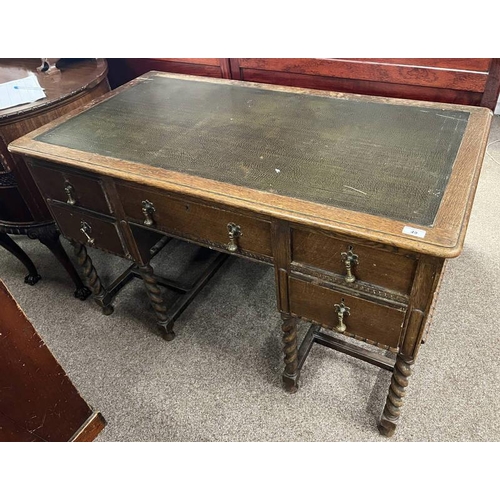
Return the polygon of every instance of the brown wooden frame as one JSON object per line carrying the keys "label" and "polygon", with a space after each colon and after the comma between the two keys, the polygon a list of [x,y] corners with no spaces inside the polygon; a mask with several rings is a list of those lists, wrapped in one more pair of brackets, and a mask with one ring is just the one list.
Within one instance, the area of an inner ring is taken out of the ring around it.
{"label": "brown wooden frame", "polygon": [[303,59],[267,59],[247,58],[230,60],[232,78],[248,81],[277,84],[370,95],[481,106],[494,110],[500,91],[500,59],[429,59],[387,58],[319,59],[315,58]]}
{"label": "brown wooden frame", "polygon": [[500,93],[500,59],[480,58],[328,58],[192,58],[176,59],[146,58],[142,59],[109,59],[111,84],[113,88],[123,84],[149,71],[153,70],[256,82],[359,94],[480,106],[494,110]]}

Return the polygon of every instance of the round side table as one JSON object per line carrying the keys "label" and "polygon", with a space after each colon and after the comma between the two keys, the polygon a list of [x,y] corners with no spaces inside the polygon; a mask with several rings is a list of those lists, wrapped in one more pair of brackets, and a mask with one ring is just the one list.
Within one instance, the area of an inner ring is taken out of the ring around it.
{"label": "round side table", "polygon": [[7,147],[10,142],[63,115],[86,104],[109,91],[106,59],[60,60],[67,63],[58,70],[45,73],[36,70],[41,64],[41,59],[0,59],[0,83],[19,79],[35,74],[47,97],[31,103],[0,110],[0,246],[7,250],[24,264],[28,271],[25,282],[33,286],[41,277],[32,261],[9,234],[25,235],[33,239],[37,239],[49,249],[64,267],[76,286],[75,297],[84,300],[92,293],[84,285],[59,240],[59,233],[45,202],[37,188],[24,161],[19,157],[9,153]]}

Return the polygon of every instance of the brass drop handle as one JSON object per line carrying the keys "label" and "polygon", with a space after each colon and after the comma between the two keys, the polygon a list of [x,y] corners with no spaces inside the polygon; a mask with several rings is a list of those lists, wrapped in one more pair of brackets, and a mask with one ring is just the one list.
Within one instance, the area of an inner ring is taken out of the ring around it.
{"label": "brass drop handle", "polygon": [[92,228],[90,224],[85,221],[81,220],[81,226],[80,231],[84,234],[87,239],[87,244],[91,246],[95,245],[94,244],[94,239],[90,235],[92,231]]}
{"label": "brass drop handle", "polygon": [[353,247],[349,246],[347,252],[342,252],[341,257],[344,263],[346,270],[345,281],[348,283],[353,283],[356,279],[352,272],[353,265],[358,265],[359,261],[358,255],[353,253]]}
{"label": "brass drop handle", "polygon": [[148,226],[152,226],[154,225],[154,221],[152,217],[155,210],[154,204],[148,200],[144,200],[143,202],[142,200],[142,212],[145,216],[145,220],[143,221],[144,225]]}
{"label": "brass drop handle", "polygon": [[75,190],[73,186],[70,182],[66,181],[65,182],[64,190],[67,196],[67,200],[66,203],[70,205],[75,205],[76,203],[75,194]]}
{"label": "brass drop handle", "polygon": [[344,316],[349,316],[350,314],[350,309],[349,307],[345,305],[345,303],[344,299],[341,299],[341,303],[339,304],[334,304],[334,306],[338,316],[338,325],[335,327],[336,331],[342,333],[346,331],[346,326],[344,322]]}
{"label": "brass drop handle", "polygon": [[228,228],[229,238],[230,241],[227,245],[227,250],[231,252],[235,252],[238,250],[238,246],[237,242],[238,238],[242,236],[241,226],[234,224],[236,223],[228,223],[227,228]]}

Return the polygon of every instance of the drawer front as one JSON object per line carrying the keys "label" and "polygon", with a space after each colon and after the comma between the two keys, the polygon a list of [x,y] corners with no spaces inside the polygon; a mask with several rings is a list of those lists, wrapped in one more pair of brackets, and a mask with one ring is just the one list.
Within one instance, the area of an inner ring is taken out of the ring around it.
{"label": "drawer front", "polygon": [[289,290],[290,312],[300,317],[320,324],[335,331],[339,323],[338,314],[334,304],[341,304],[343,298],[346,306],[350,308],[350,314],[344,317],[344,322],[346,326],[346,334],[353,336],[355,335],[382,345],[390,347],[397,347],[399,342],[405,315],[405,311],[381,305],[359,298],[348,295],[295,278],[289,277]]}
{"label": "drawer front", "polygon": [[144,224],[145,217],[142,211],[142,202],[146,200],[154,204],[154,211],[151,216],[153,220],[151,227],[200,243],[221,248],[226,248],[230,242],[228,228],[228,224],[232,223],[240,227],[242,233],[235,241],[237,248],[235,253],[244,252],[272,258],[271,235],[271,227],[269,222],[238,214],[234,212],[176,199],[163,194],[117,184],[118,192],[128,219],[139,224]]}
{"label": "drawer front", "polygon": [[31,171],[36,182],[42,194],[46,199],[58,201],[65,203],[71,206],[80,207],[106,214],[112,213],[101,184],[98,179],[45,167],[36,164],[31,167]]}
{"label": "drawer front", "polygon": [[[62,234],[68,238],[79,242],[108,252],[120,256],[127,256],[127,252],[125,251],[116,226],[112,220],[93,216],[82,210],[67,207],[60,204],[50,203],[50,208],[53,214],[55,220]],[[93,244],[90,244],[86,235],[81,231],[82,223],[86,223],[88,228],[86,232],[93,241]]]}
{"label": "drawer front", "polygon": [[343,259],[342,253],[349,253],[349,247],[353,247],[351,252],[357,256],[357,263],[352,266],[351,271],[356,280],[368,283],[406,295],[410,293],[417,262],[415,258],[393,252],[379,250],[322,234],[294,228],[292,234],[292,261],[300,264],[307,265],[343,276],[347,275],[346,266]]}

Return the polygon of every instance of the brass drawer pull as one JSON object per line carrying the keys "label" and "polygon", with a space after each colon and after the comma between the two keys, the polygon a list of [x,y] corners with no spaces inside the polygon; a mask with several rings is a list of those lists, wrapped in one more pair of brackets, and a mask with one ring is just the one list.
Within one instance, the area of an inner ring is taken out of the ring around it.
{"label": "brass drawer pull", "polygon": [[347,252],[342,252],[341,257],[344,263],[346,270],[345,281],[348,283],[353,283],[356,279],[352,272],[353,265],[358,265],[359,261],[358,255],[353,253],[353,247],[349,246]]}
{"label": "brass drawer pull", "polygon": [[230,241],[227,245],[227,250],[231,252],[235,252],[238,250],[238,246],[237,242],[238,238],[242,236],[241,226],[234,224],[236,223],[228,223],[227,228],[228,228],[229,238]]}
{"label": "brass drawer pull", "polygon": [[94,238],[91,238],[90,233],[91,235],[92,229],[92,228],[90,224],[85,221],[81,220],[81,226],[80,231],[84,234],[87,239],[87,244],[91,246],[95,245],[94,244]]}
{"label": "brass drawer pull", "polygon": [[73,186],[69,181],[65,181],[65,183],[64,190],[67,196],[67,199],[66,203],[70,205],[75,205],[76,203],[75,194],[75,190]]}
{"label": "brass drawer pull", "polygon": [[152,226],[154,225],[154,221],[152,217],[153,213],[155,212],[155,208],[153,203],[148,200],[144,200],[143,202],[142,200],[142,213],[144,214],[145,218],[143,224],[147,226]]}
{"label": "brass drawer pull", "polygon": [[346,326],[344,322],[344,316],[349,316],[350,314],[350,309],[349,307],[345,305],[345,303],[344,299],[341,299],[341,303],[339,304],[334,304],[334,306],[338,316],[338,325],[335,327],[336,331],[342,333],[346,331]]}

